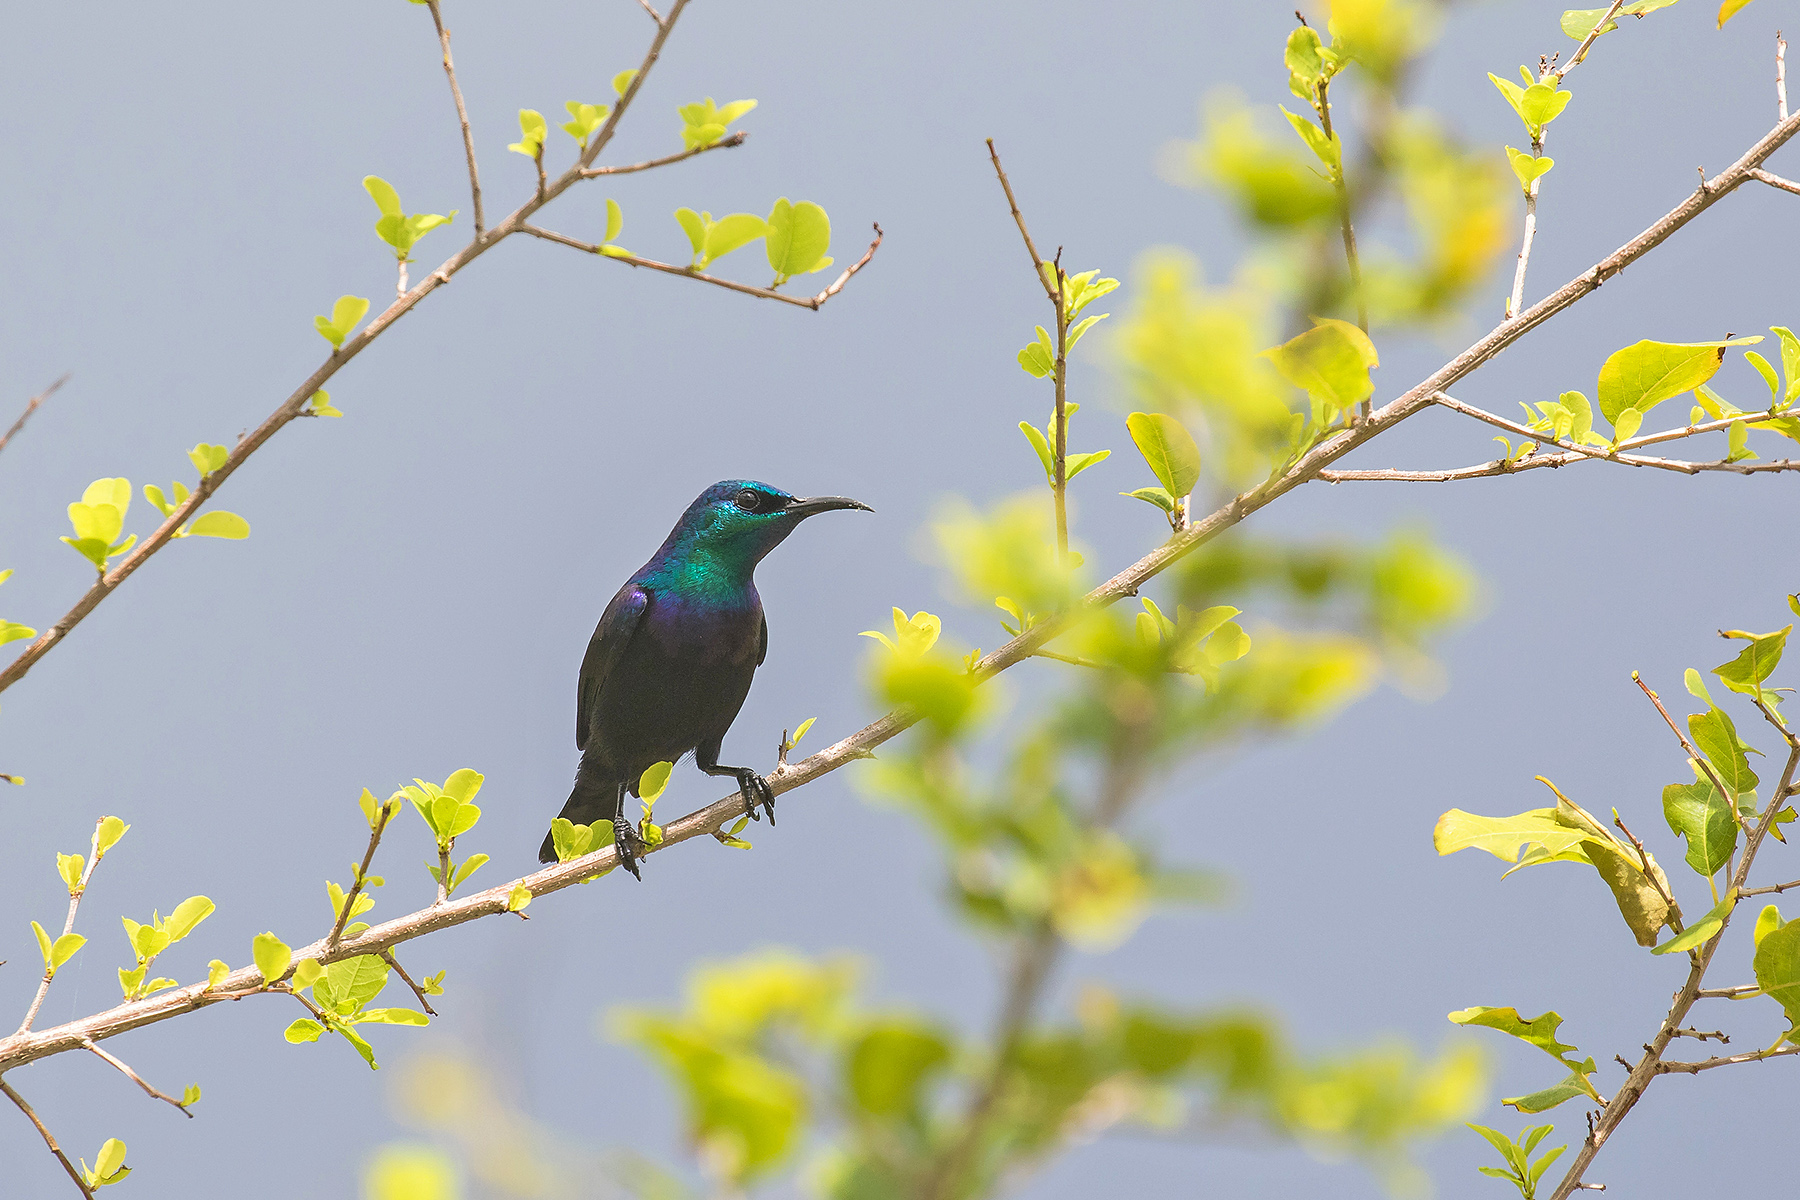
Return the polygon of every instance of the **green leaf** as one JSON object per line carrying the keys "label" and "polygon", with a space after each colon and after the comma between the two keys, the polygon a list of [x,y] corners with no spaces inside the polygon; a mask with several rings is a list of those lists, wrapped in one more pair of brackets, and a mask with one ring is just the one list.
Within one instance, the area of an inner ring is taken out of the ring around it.
{"label": "green leaf", "polygon": [[1698,947],[1719,932],[1735,907],[1738,897],[1738,889],[1729,888],[1719,903],[1691,925],[1682,933],[1668,942],[1652,948],[1651,953],[1657,955],[1687,951]]}
{"label": "green leaf", "polygon": [[629,69],[617,73],[610,82],[616,97],[622,97],[635,79],[638,73],[638,69]]}
{"label": "green leaf", "polygon": [[610,111],[609,106],[587,104],[575,101],[567,101],[565,107],[572,119],[560,127],[569,133],[585,150],[588,137],[603,124]]}
{"label": "green leaf", "polygon": [[1129,433],[1142,456],[1165,490],[1174,498],[1186,497],[1199,480],[1201,465],[1199,449],[1191,435],[1177,419],[1160,413],[1135,412],[1128,415],[1126,422]]}
{"label": "green leaf", "polygon": [[1755,790],[1760,781],[1749,765],[1747,755],[1751,748],[1742,742],[1729,715],[1715,705],[1707,713],[1690,715],[1687,722],[1692,739],[1717,772],[1723,785],[1736,798]]}
{"label": "green leaf", "polygon": [[777,200],[766,221],[765,250],[769,263],[776,273],[778,283],[792,277],[819,269],[828,251],[831,233],[829,217],[821,206],[811,202],[790,203],[786,196]]}
{"label": "green leaf", "polygon": [[230,967],[222,960],[214,959],[209,962],[208,969],[208,987],[215,988],[221,984],[230,973]]}
{"label": "green leaf", "polygon": [[1562,1082],[1549,1088],[1523,1096],[1502,1099],[1501,1103],[1514,1108],[1523,1114],[1533,1114],[1546,1111],[1578,1096],[1584,1096],[1597,1101],[1599,1097],[1588,1077],[1597,1069],[1593,1059],[1589,1058],[1579,1066]]}
{"label": "green leaf", "polygon": [[706,224],[698,213],[688,207],[677,208],[674,215],[689,239],[696,262],[700,258],[706,242]]}
{"label": "green leaf", "polygon": [[1780,341],[1782,366],[1786,386],[1783,395],[1784,402],[1791,402],[1800,396],[1800,340],[1789,327],[1770,327],[1771,331],[1777,335]]}
{"label": "green leaf", "polygon": [[734,213],[709,222],[707,226],[703,254],[704,263],[709,263],[725,256],[751,241],[764,236],[766,225],[763,218],[749,213]]}
{"label": "green leaf", "polygon": [[[1442,815],[1434,829],[1434,845],[1439,855],[1446,855],[1468,848],[1483,850],[1507,862],[1527,865],[1553,861],[1589,861],[1580,844],[1588,838],[1584,831],[1557,820],[1555,808],[1534,809],[1509,817],[1487,817],[1452,809]],[[1521,851],[1536,849],[1544,852],[1521,863]]]}
{"label": "green leaf", "polygon": [[292,988],[298,992],[315,985],[323,973],[324,966],[316,959],[305,959],[295,964],[290,981]]}
{"label": "green leaf", "polygon": [[116,1138],[105,1141],[96,1157],[93,1175],[98,1182],[102,1184],[119,1181],[127,1172],[123,1166],[127,1151],[126,1144]]}
{"label": "green leaf", "polygon": [[168,934],[170,942],[181,941],[202,921],[212,914],[217,906],[206,896],[192,896],[180,903],[163,922],[163,930]]}
{"label": "green leaf", "polygon": [[1756,925],[1756,944],[1753,965],[1756,980],[1764,993],[1782,1005],[1792,1027],[1800,1027],[1800,922],[1782,921],[1777,907],[1771,904],[1765,907]]}
{"label": "green leaf", "polygon": [[1628,407],[1621,411],[1614,420],[1615,427],[1613,445],[1616,446],[1636,435],[1642,424],[1644,414],[1636,407]]}
{"label": "green leaf", "polygon": [[527,907],[533,898],[533,892],[522,884],[516,884],[509,894],[505,911],[512,912],[518,912]]}
{"label": "green leaf", "polygon": [[1572,1069],[1576,1065],[1568,1056],[1578,1052],[1578,1047],[1560,1042],[1557,1035],[1564,1018],[1554,1011],[1548,1011],[1527,1021],[1512,1007],[1475,1006],[1447,1014],[1449,1021],[1461,1025],[1491,1028],[1510,1035],[1537,1047]]}
{"label": "green leaf", "polygon": [[310,1018],[301,1018],[293,1021],[284,1032],[284,1036],[287,1041],[294,1044],[316,1042],[325,1029],[320,1023]]}
{"label": "green leaf", "polygon": [[1571,93],[1559,90],[1554,83],[1538,82],[1525,89],[1516,108],[1528,131],[1532,134],[1534,141],[1541,141],[1546,126],[1562,113],[1572,98]]}
{"label": "green leaf", "polygon": [[1332,318],[1315,318],[1315,327],[1278,347],[1262,352],[1286,380],[1305,391],[1333,417],[1372,396],[1374,388],[1368,372],[1379,365],[1376,350],[1365,334],[1353,324]]}
{"label": "green leaf", "polygon": [[1312,151],[1330,170],[1334,178],[1341,169],[1342,161],[1342,143],[1335,131],[1328,137],[1322,129],[1311,121],[1288,111],[1283,105],[1281,110],[1297,133]]}
{"label": "green leaf", "polygon": [[222,467],[229,457],[229,448],[223,445],[208,444],[201,442],[188,452],[188,456],[202,479]]}
{"label": "green leaf", "polygon": [[334,304],[331,317],[315,316],[315,328],[335,348],[341,348],[342,344],[366,314],[369,307],[368,299],[346,295],[339,298]]}
{"label": "green leaf", "polygon": [[200,1101],[202,1094],[200,1085],[194,1084],[185,1087],[180,1104],[184,1109]]}
{"label": "green leaf", "polygon": [[1621,413],[1633,407],[1643,416],[1659,403],[1705,384],[1718,370],[1727,347],[1761,339],[1734,339],[1727,341],[1680,344],[1642,340],[1609,356],[1600,370],[1598,384],[1598,404],[1602,415],[1616,426]]}
{"label": "green leaf", "polygon": [[653,764],[642,773],[638,782],[638,796],[647,803],[653,803],[661,794],[667,786],[674,765],[670,762],[664,761]]}
{"label": "green leaf", "polygon": [[478,853],[469,857],[454,873],[448,890],[452,892],[478,869],[490,860],[490,856],[483,853]]}
{"label": "green leaf", "polygon": [[[464,803],[474,801],[485,781],[485,776],[476,770],[469,768],[462,768],[452,773],[445,781],[441,789],[442,793]],[[454,832],[463,832],[467,826]]]}
{"label": "green leaf", "polygon": [[1017,359],[1022,369],[1035,378],[1054,377],[1055,365],[1055,349],[1045,328],[1041,325],[1036,327],[1036,339],[1019,352]]}
{"label": "green leaf", "polygon": [[1054,457],[1053,452],[1044,434],[1029,422],[1020,422],[1018,427],[1028,440],[1043,466],[1047,481],[1054,482]]}
{"label": "green leaf", "polygon": [[270,931],[253,937],[253,960],[266,985],[278,982],[286,973],[291,963],[292,955],[291,949]]}
{"label": "green leaf", "polygon": [[372,1046],[349,1026],[345,1024],[339,1024],[335,1026],[337,1032],[354,1047],[372,1069],[380,1069],[373,1055]]}
{"label": "green leaf", "polygon": [[616,200],[609,198],[607,202],[607,210],[608,214],[606,232],[603,241],[609,243],[615,241],[622,231],[623,220],[621,207]]}
{"label": "green leaf", "polygon": [[1547,157],[1537,157],[1507,145],[1505,151],[1513,170],[1524,190],[1529,194],[1532,182],[1547,173],[1554,165],[1554,160]]}
{"label": "green leaf", "polygon": [[364,178],[363,185],[377,206],[382,215],[398,218],[403,216],[402,206],[396,191],[389,183],[377,176],[369,175]]}
{"label": "green leaf", "polygon": [[1664,816],[1673,832],[1686,839],[1687,849],[1685,860],[1697,874],[1710,879],[1727,863],[1736,844],[1738,825],[1730,800],[1722,795],[1709,779],[1690,784],[1670,784],[1663,789]]}
{"label": "green leaf", "polygon": [[809,717],[798,726],[788,743],[790,749],[796,746],[816,721],[817,717]]}
{"label": "green leaf", "polygon": [[377,1023],[423,1027],[429,1025],[430,1021],[428,1015],[422,1012],[406,1008],[365,1009],[356,1015],[356,1023]]}
{"label": "green leaf", "polygon": [[[1608,7],[1586,10],[1571,10],[1563,13],[1560,24],[1564,33],[1576,41],[1583,41],[1608,12]],[[1677,0],[1637,0],[1621,7],[1618,16],[1640,16],[1675,3]],[[1617,29],[1617,21],[1610,21],[1599,31],[1603,34]]]}
{"label": "green leaf", "polygon": [[877,1117],[897,1117],[912,1111],[919,1106],[921,1090],[930,1077],[949,1065],[951,1049],[942,1035],[912,1023],[895,1020],[880,1023],[860,1034],[846,1055],[845,1068],[850,1095],[861,1110]]}
{"label": "green leaf", "polygon": [[1746,6],[1751,0],[1722,0],[1717,16],[1717,28],[1722,29],[1723,25]]}
{"label": "green leaf", "polygon": [[739,100],[719,107],[710,96],[703,101],[681,106],[677,110],[683,121],[682,137],[686,148],[691,150],[714,144],[725,136],[730,124],[756,107],[757,100]]}
{"label": "green leaf", "polygon": [[1066,478],[1072,479],[1086,469],[1107,459],[1110,455],[1110,449],[1095,452],[1071,453],[1065,456]]}
{"label": "green leaf", "polygon": [[310,398],[310,411],[313,415],[321,417],[342,417],[342,412],[330,404],[330,394],[322,389],[313,394]]}
{"label": "green leaf", "polygon": [[321,1007],[331,1010],[347,1008],[351,1011],[360,1008],[378,995],[384,988],[389,978],[389,966],[377,955],[358,955],[328,965],[314,987],[314,997]]}
{"label": "green leaf", "polygon": [[1782,402],[1782,392],[1775,369],[1764,356],[1754,351],[1745,351],[1744,356],[1765,380],[1771,395],[1771,408]]}
{"label": "green leaf", "polygon": [[1725,631],[1725,637],[1746,641],[1750,643],[1731,662],[1715,667],[1713,671],[1729,689],[1754,697],[1763,695],[1762,684],[1780,661],[1787,637],[1794,626],[1790,625],[1772,633],[1756,635],[1736,630]]}
{"label": "green leaf", "polygon": [[1120,494],[1152,504],[1167,513],[1173,513],[1176,502],[1166,489],[1160,486],[1140,488],[1130,492]]}
{"label": "green leaf", "polygon": [[52,941],[41,925],[34,920],[31,924],[39,947],[41,956],[47,968],[52,968]]}
{"label": "green leaf", "polygon": [[251,534],[249,524],[244,518],[235,513],[220,510],[203,513],[187,528],[187,535],[239,540],[246,538]]}
{"label": "green leaf", "polygon": [[547,133],[547,124],[542,114],[536,110],[522,109],[518,111],[521,137],[519,142],[508,145],[508,149],[529,158],[536,159],[541,152]]}
{"label": "green leaf", "polygon": [[79,890],[86,857],[80,854],[64,855],[59,852],[57,856],[58,872],[72,896]]}

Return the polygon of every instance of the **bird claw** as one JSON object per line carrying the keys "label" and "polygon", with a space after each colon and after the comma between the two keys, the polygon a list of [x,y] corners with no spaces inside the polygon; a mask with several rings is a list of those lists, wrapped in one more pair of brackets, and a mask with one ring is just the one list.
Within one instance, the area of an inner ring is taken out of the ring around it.
{"label": "bird claw", "polygon": [[614,840],[620,864],[641,882],[642,878],[638,864],[638,860],[643,854],[643,844],[623,814],[613,818]]}
{"label": "bird claw", "polygon": [[746,814],[753,819],[761,820],[756,808],[760,802],[772,828],[775,824],[774,807],[774,794],[771,786],[766,778],[750,769],[744,769],[737,776],[741,793],[745,800]]}

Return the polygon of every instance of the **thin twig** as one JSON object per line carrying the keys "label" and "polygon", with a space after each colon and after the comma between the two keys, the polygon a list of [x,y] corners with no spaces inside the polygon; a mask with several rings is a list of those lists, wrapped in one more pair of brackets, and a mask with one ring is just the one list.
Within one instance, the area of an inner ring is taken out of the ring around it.
{"label": "thin twig", "polygon": [[1776,35],[1776,89],[1778,105],[1778,121],[1785,121],[1788,115],[1785,75],[1785,58],[1786,42],[1779,29]]}
{"label": "thin twig", "polygon": [[[1135,594],[1154,577],[1382,433],[1431,406],[1433,395],[1455,384],[1547,320],[1575,304],[1640,259],[1749,178],[1749,173],[1800,131],[1800,119],[1792,118],[1760,139],[1705,192],[1694,192],[1631,240],[1540,301],[1516,320],[1496,327],[1367,420],[1319,442],[1278,475],[1233,498],[1090,592],[1064,613],[1052,615],[980,659],[971,675],[983,682],[1025,659],[1088,615]],[[523,878],[373,926],[326,955],[321,941],[295,951],[294,960],[335,961],[380,950],[506,911],[512,889],[523,885],[539,898],[583,882],[618,863],[611,845],[582,858],[552,865]],[[229,973],[215,988],[202,982],[170,989],[53,1028],[0,1039],[0,1072],[79,1047],[83,1039],[100,1040],[175,1017],[201,1007],[254,994],[264,983],[253,966]],[[769,780],[776,794],[784,794],[860,759],[920,721],[920,714],[904,705]],[[743,814],[744,799],[737,791],[668,824],[654,853],[711,833]],[[1675,1023],[1679,1024],[1694,999],[1688,994]]]}
{"label": "thin twig", "polygon": [[663,26],[665,23],[664,19],[649,2],[649,0],[640,0],[640,4],[659,26]]}
{"label": "thin twig", "polygon": [[413,980],[390,950],[384,950],[379,954],[383,961],[399,975],[404,983],[411,989],[424,1012],[432,1016],[438,1015],[431,1005],[424,990]]}
{"label": "thin twig", "polygon": [[834,283],[815,296],[792,296],[767,288],[750,285],[704,273],[694,268],[665,263],[622,252],[603,253],[601,245],[585,242],[529,224],[523,224],[518,231],[538,238],[601,256],[609,260],[636,267],[641,267],[710,284],[755,297],[773,300],[816,311],[833,296],[872,259],[884,236],[878,224],[874,226],[875,236],[865,254],[842,273]]}
{"label": "thin twig", "polygon": [[335,948],[350,917],[357,898],[363,890],[373,858],[386,826],[397,808],[383,803],[379,810],[376,822],[372,828],[368,845],[350,890],[345,896],[341,910],[337,915],[333,926],[325,941],[327,952]]}
{"label": "thin twig", "polygon": [[45,389],[31,398],[24,411],[0,439],[0,450],[4,449],[13,436],[19,433],[41,404],[63,386],[71,376],[67,372]]}
{"label": "thin twig", "polygon": [[1753,178],[1771,186],[1795,194],[1800,194],[1800,184],[1786,178],[1761,169],[1752,172]]}
{"label": "thin twig", "polygon": [[[1700,989],[1696,994],[1698,998],[1712,998],[1734,1000],[1753,997],[1761,994],[1762,990],[1759,985],[1748,984],[1719,989]],[[1753,891],[1740,891],[1740,896],[1757,893]]]}
{"label": "thin twig", "polygon": [[1649,688],[1637,672],[1633,672],[1632,679],[1651,701],[1679,741],[1691,762],[1701,769],[1731,808],[1734,817],[1741,826],[1744,820],[1737,812],[1735,803],[1736,793],[1726,787],[1709,759],[1701,753],[1676,724],[1662,703],[1657,692]]}
{"label": "thin twig", "polygon": [[1638,853],[1643,874],[1651,883],[1670,911],[1667,920],[1671,928],[1678,936],[1684,932],[1680,919],[1674,914],[1680,910],[1653,868],[1643,842],[1632,833],[1615,809],[1614,814],[1614,824],[1627,837]]}
{"label": "thin twig", "polygon": [[1780,884],[1741,890],[1739,894],[1740,898],[1760,895],[1781,894],[1788,890],[1800,888],[1800,880]]}
{"label": "thin twig", "polygon": [[1006,174],[1001,164],[993,139],[989,138],[986,143],[990,153],[990,158],[1008,202],[1010,210],[1032,261],[1034,273],[1049,299],[1054,303],[1058,303],[1058,293],[1044,273],[1045,261],[1036,250]]}
{"label": "thin twig", "polygon": [[[485,233],[485,222],[482,195],[471,128],[463,97],[456,78],[451,52],[450,35],[442,20],[439,0],[426,0],[441,44],[443,66],[451,89],[460,125],[467,163],[471,189],[475,240],[480,241]],[[404,281],[404,266],[401,275]]]}
{"label": "thin twig", "polygon": [[159,1090],[142,1078],[130,1066],[89,1039],[84,1045],[87,1049],[122,1072],[151,1097],[165,1102],[175,1107],[191,1120],[194,1115],[181,1101]]}
{"label": "thin twig", "polygon": [[35,1127],[51,1152],[88,1200],[93,1200],[93,1193],[82,1176],[58,1145],[54,1137],[24,1098],[0,1077],[0,1093],[4,1093],[27,1117]]}
{"label": "thin twig", "polygon": [[1758,1061],[1800,1053],[1800,1046],[1789,1045],[1778,1048],[1767,1049],[1725,1057],[1716,1057],[1695,1062],[1661,1061],[1657,1063],[1657,1073],[1681,1073],[1696,1074],[1701,1071],[1734,1064]]}
{"label": "thin twig", "polygon": [[[69,904],[62,936],[72,933],[81,900],[96,868],[103,855],[99,848],[98,839],[102,819],[96,821],[95,831],[91,838],[89,855],[79,882],[69,890]],[[45,974],[22,1022],[15,1035],[28,1033],[45,999],[55,973],[55,967],[46,962]]]}
{"label": "thin twig", "polygon": [[628,174],[656,168],[683,161],[714,150],[734,148],[743,145],[748,135],[743,131],[736,131],[717,141],[663,157],[624,165],[588,168],[581,170],[581,178]]}
{"label": "thin twig", "polygon": [[1579,44],[1575,52],[1563,67],[1552,72],[1559,82],[1584,60],[1591,47],[1605,29],[1619,13],[1626,0],[1614,0],[1606,13]]}
{"label": "thin twig", "polygon": [[1674,1036],[1691,1038],[1704,1042],[1708,1040],[1716,1040],[1724,1044],[1729,1044],[1731,1038],[1720,1031],[1702,1031],[1684,1028],[1674,1030]]}

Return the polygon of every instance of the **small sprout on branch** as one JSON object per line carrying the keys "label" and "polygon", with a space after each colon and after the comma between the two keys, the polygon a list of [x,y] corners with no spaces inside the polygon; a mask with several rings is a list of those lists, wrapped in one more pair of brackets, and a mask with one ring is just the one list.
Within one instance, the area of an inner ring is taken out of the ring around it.
{"label": "small sprout on branch", "polygon": [[346,295],[340,297],[334,304],[330,318],[320,315],[314,318],[316,330],[336,349],[340,347],[367,313],[370,305],[369,299]]}
{"label": "small sprout on branch", "polygon": [[253,962],[262,976],[264,989],[277,983],[286,975],[292,961],[292,950],[272,932],[266,932],[253,937]]}
{"label": "small sprout on branch", "polygon": [[[388,983],[390,966],[380,955],[359,955],[320,968],[314,959],[301,964],[310,968],[303,977],[298,967],[290,990],[315,1014],[313,1019],[302,1018],[291,1023],[283,1033],[287,1041],[296,1044],[316,1041],[327,1029],[338,1033],[355,1048],[372,1069],[379,1069],[371,1046],[353,1027],[371,1023],[419,1026],[429,1025],[428,1014],[407,1008],[367,1008]],[[309,988],[313,991],[310,1004],[299,993]]]}
{"label": "small sprout on branch", "polygon": [[[1055,489],[1055,458],[1053,448],[1055,433],[1055,414],[1042,432],[1027,422],[1020,422],[1019,427],[1043,466],[1048,484]],[[1064,453],[1065,481],[1072,479],[1084,470],[1110,458],[1110,449],[1093,452]],[[1068,421],[1081,407],[1078,403],[1066,402],[1064,409],[1065,431]]]}
{"label": "small sprout on branch", "polygon": [[610,257],[631,257],[630,252],[623,247],[613,244],[621,233],[623,224],[622,209],[616,200],[608,198],[606,202],[607,206],[607,224],[605,236],[600,244],[595,249],[597,253]]}
{"label": "small sprout on branch", "polygon": [[73,933],[66,933],[52,940],[42,926],[34,920],[31,925],[46,968],[46,979],[53,978],[57,970],[69,960],[86,942],[85,936]]}
{"label": "small sprout on branch", "polygon": [[129,509],[131,497],[130,481],[124,478],[104,478],[95,481],[85,489],[82,501],[68,505],[67,513],[74,531],[74,537],[63,536],[60,540],[75,549],[92,563],[100,574],[105,574],[107,559],[127,552],[137,540],[135,534],[121,538],[124,518]]}
{"label": "small sprout on branch", "polygon": [[[516,884],[508,895],[506,911],[510,912],[519,913],[532,902],[533,895],[530,889],[521,884]],[[433,983],[432,979],[428,978],[425,982],[428,994],[439,994],[431,989]]]}
{"label": "small sprout on branch", "polygon": [[941,630],[941,619],[931,613],[921,610],[910,617],[896,606],[892,611],[894,634],[892,638],[880,631],[862,631],[859,635],[877,640],[895,655],[906,658],[919,658],[928,653],[938,640]]}
{"label": "small sprout on branch", "polygon": [[[720,108],[710,96],[703,101],[680,106],[677,111],[683,122],[681,134],[685,148],[692,150],[714,144],[726,135],[731,124],[755,108],[758,102],[753,99],[734,101]],[[614,80],[615,90],[619,87],[621,76]]]}
{"label": "small sprout on branch", "polygon": [[398,260],[403,263],[411,261],[411,249],[423,235],[438,227],[452,222],[458,211],[454,210],[448,215],[430,214],[405,214],[396,190],[380,177],[371,175],[364,178],[363,185],[382,213],[374,227],[378,237],[393,249]]}
{"label": "small sprout on branch", "polygon": [[536,110],[521,109],[518,116],[521,133],[520,141],[508,145],[507,149],[534,160],[541,156],[547,133],[547,124],[542,114]]}
{"label": "small sprout on branch", "polygon": [[210,961],[208,967],[207,988],[211,989],[216,988],[222,983],[230,973],[230,967],[223,960],[215,959]]}
{"label": "small sprout on branch", "polygon": [[604,122],[610,112],[609,106],[588,104],[569,100],[564,106],[571,116],[571,121],[562,124],[561,128],[577,141],[582,151],[586,150],[587,140]]}
{"label": "small sprout on branch", "polygon": [[105,1141],[97,1154],[94,1167],[90,1170],[84,1157],[81,1161],[81,1172],[86,1185],[90,1189],[122,1182],[131,1172],[131,1168],[123,1166],[127,1151],[126,1144],[115,1138]]}
{"label": "small sprout on branch", "polygon": [[1506,1164],[1505,1169],[1486,1166],[1476,1168],[1483,1174],[1512,1182],[1518,1189],[1523,1200],[1535,1200],[1537,1186],[1546,1170],[1567,1150],[1567,1144],[1550,1149],[1535,1162],[1530,1161],[1530,1156],[1536,1145],[1554,1129],[1553,1124],[1523,1129],[1515,1141],[1494,1129],[1468,1122],[1467,1127],[1479,1134],[1501,1154]]}
{"label": "small sprout on branch", "polygon": [[1165,510],[1173,530],[1179,531],[1187,525],[1189,497],[1200,476],[1201,456],[1193,437],[1177,419],[1161,413],[1133,412],[1126,418],[1127,429],[1140,453],[1160,484],[1158,488],[1145,488],[1122,494],[1143,500]]}
{"label": "small sprout on branch", "polygon": [[194,896],[182,901],[166,918],[154,912],[150,923],[140,924],[127,918],[121,918],[124,931],[135,955],[137,965],[132,969],[119,968],[118,975],[124,999],[130,1001],[175,984],[176,980],[165,978],[146,979],[149,968],[157,957],[171,945],[182,940],[215,911],[216,905],[206,896]]}
{"label": "small sprout on branch", "polygon": [[638,70],[634,68],[621,71],[615,75],[611,81],[611,85],[616,97],[622,98],[638,74]]}
{"label": "small sprout on branch", "polygon": [[[0,618],[0,646],[13,641],[37,636],[37,629]],[[4,583],[13,573],[13,569],[0,570],[0,583]]]}
{"label": "small sprout on branch", "polygon": [[[1542,143],[1547,126],[1563,112],[1572,98],[1572,94],[1558,89],[1560,78],[1552,74],[1547,82],[1535,81],[1527,68],[1521,66],[1521,75],[1525,81],[1525,87],[1490,73],[1489,78],[1501,92],[1525,126],[1534,143]],[[1536,173],[1540,175],[1550,168],[1546,167]],[[1530,180],[1521,178],[1527,186]]]}

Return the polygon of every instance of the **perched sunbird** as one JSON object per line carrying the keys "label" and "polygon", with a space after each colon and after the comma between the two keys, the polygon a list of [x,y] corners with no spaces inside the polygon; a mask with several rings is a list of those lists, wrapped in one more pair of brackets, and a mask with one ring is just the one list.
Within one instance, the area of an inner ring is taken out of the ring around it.
{"label": "perched sunbird", "polygon": [[[637,796],[639,777],[652,765],[694,753],[696,766],[708,776],[734,776],[751,817],[760,803],[773,825],[774,792],[754,769],[719,764],[722,739],[736,717],[767,650],[767,624],[753,578],[755,566],[808,516],[836,509],[874,511],[860,501],[838,496],[798,498],[762,482],[740,480],[715,483],[690,504],[656,554],[623,585],[602,614],[579,670],[575,741],[581,756],[574,788],[560,815],[579,825],[610,819],[621,863],[637,878],[641,844],[622,807],[625,792]],[[540,862],[556,862],[553,838],[547,835],[540,850]]]}

